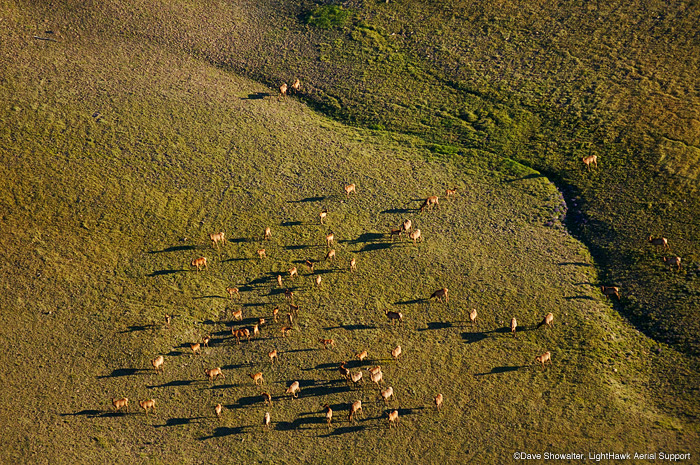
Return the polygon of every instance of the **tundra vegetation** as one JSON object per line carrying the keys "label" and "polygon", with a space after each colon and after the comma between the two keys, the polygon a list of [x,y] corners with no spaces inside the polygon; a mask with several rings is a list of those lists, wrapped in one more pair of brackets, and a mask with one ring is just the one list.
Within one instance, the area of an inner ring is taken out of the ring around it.
{"label": "tundra vegetation", "polygon": [[[0,420],[4,425],[1,463],[133,463],[266,462],[284,463],[389,462],[505,463],[518,451],[614,450],[622,433],[628,450],[666,450],[698,454],[700,289],[698,210],[699,147],[697,8],[684,2],[584,2],[558,7],[539,2],[348,2],[341,7],[307,2],[70,2],[0,2],[2,42],[0,49],[0,136],[2,284],[0,330],[4,342]],[[386,407],[376,383],[346,383],[346,377],[380,364],[384,385],[397,390],[390,407],[400,413],[400,429],[389,432]],[[283,275],[300,313],[290,322],[269,317],[288,304],[277,277]],[[387,234],[410,217],[421,238]],[[264,370],[270,406],[247,374]],[[157,415],[143,415],[135,403],[157,398]],[[298,91],[278,100],[280,83],[304,82]],[[196,357],[188,345],[210,334],[209,348]],[[606,299],[600,286],[619,285],[621,299]],[[544,369],[533,361],[547,349],[556,360]],[[168,367],[157,376],[149,363],[161,353]],[[445,303],[426,298],[443,286],[451,291]],[[649,245],[649,238],[666,237],[673,252]],[[535,331],[546,313],[556,314],[556,325]],[[269,321],[252,340],[249,331],[261,317]],[[506,321],[518,317],[518,338],[510,336]],[[284,392],[293,380],[299,382],[298,400]],[[321,404],[337,413],[329,430]],[[209,233],[225,230],[225,242],[213,244]],[[420,212],[421,205],[437,192],[439,203]],[[470,308],[479,308],[479,326],[470,325]],[[209,379],[204,370],[219,366],[223,376]],[[333,338],[336,347],[324,351],[318,339]],[[286,272],[297,265],[301,279],[287,279]],[[233,285],[240,290],[234,301],[223,290]],[[226,410],[219,421],[211,415],[216,404]],[[346,265],[355,256],[361,264],[353,274]],[[448,399],[437,414],[436,392]],[[460,190],[447,202],[442,194],[455,186]],[[323,276],[323,286],[314,289],[311,275]],[[359,347],[371,354],[363,361],[354,358]],[[275,233],[265,241],[260,228],[269,226]],[[390,354],[399,345],[404,350],[397,363]],[[332,244],[338,260],[323,260]],[[359,187],[351,195],[343,189],[350,181]],[[205,266],[189,265],[198,257],[207,257]],[[596,154],[597,168],[581,161]],[[664,260],[682,256],[682,267]],[[265,357],[276,348],[280,360]]]}

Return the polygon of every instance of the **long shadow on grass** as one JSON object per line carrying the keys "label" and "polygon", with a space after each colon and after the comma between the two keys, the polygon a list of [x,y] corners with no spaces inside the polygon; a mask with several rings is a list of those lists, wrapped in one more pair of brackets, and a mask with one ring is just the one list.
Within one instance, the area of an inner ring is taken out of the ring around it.
{"label": "long shadow on grass", "polygon": [[465,343],[474,343],[479,342],[487,338],[488,337],[486,333],[482,332],[464,332],[460,334]]}
{"label": "long shadow on grass", "polygon": [[323,438],[327,437],[331,437],[340,435],[352,433],[356,433],[364,430],[367,427],[363,425],[356,425],[354,426],[346,426],[333,429],[332,431],[326,434],[318,436]]}
{"label": "long shadow on grass", "polygon": [[127,329],[119,332],[120,334],[132,332],[143,331],[149,329],[159,328],[163,326],[159,324],[149,324],[147,325],[134,325],[127,327]]}
{"label": "long shadow on grass", "polygon": [[167,420],[165,424],[159,425],[153,425],[154,428],[167,427],[186,425],[191,423],[195,420],[202,420],[207,418],[205,417],[196,417],[188,418],[182,417],[184,418],[171,418]]}
{"label": "long shadow on grass", "polygon": [[394,208],[392,209],[388,209],[380,212],[380,213],[385,214],[406,214],[416,210],[417,209],[403,208]]}
{"label": "long shadow on grass", "polygon": [[161,250],[156,250],[150,251],[147,253],[152,254],[169,252],[186,251],[194,250],[198,247],[194,245],[184,245],[180,246],[174,246]]}
{"label": "long shadow on grass", "polygon": [[137,368],[120,368],[112,371],[109,375],[97,376],[97,379],[111,378],[115,377],[130,376],[135,375],[152,373],[154,371],[149,369]]}
{"label": "long shadow on grass", "polygon": [[213,435],[201,437],[196,440],[202,441],[222,437],[233,435],[243,434],[245,432],[244,430],[245,426],[235,427],[234,428],[221,426],[223,427],[218,427],[214,430]]}
{"label": "long shadow on grass", "polygon": [[472,376],[483,376],[487,375],[507,373],[517,371],[523,368],[527,368],[527,366],[503,366],[499,367],[495,367],[490,370],[492,371],[481,373],[476,373]]}
{"label": "long shadow on grass", "polygon": [[340,324],[342,325],[331,327],[323,327],[324,331],[328,331],[338,329],[343,329],[348,331],[365,330],[377,329],[377,326],[372,325],[358,324],[353,324],[349,325],[345,324]]}
{"label": "long shadow on grass", "polygon": [[427,328],[421,328],[417,331],[438,330],[443,329],[447,329],[453,327],[453,324],[450,322],[430,322],[427,324]]}
{"label": "long shadow on grass", "polygon": [[170,387],[189,386],[198,381],[199,380],[175,380],[159,385],[155,385],[145,386],[149,389],[160,388]]}
{"label": "long shadow on grass", "polygon": [[167,275],[179,273],[189,271],[186,269],[168,269],[166,270],[157,270],[145,276],[149,277],[153,277]]}
{"label": "long shadow on grass", "polygon": [[70,413],[62,413],[58,415],[63,416],[86,416],[90,418],[94,418],[100,416],[105,413],[104,411],[100,410],[91,409],[87,409],[78,412]]}
{"label": "long shadow on grass", "polygon": [[297,200],[293,200],[286,202],[289,203],[299,203],[318,202],[323,201],[327,199],[327,197],[325,196],[317,196],[313,197],[309,197]]}
{"label": "long shadow on grass", "polygon": [[267,97],[271,97],[272,96],[270,93],[266,92],[257,92],[255,93],[251,93],[246,97],[241,97],[241,100],[261,100]]}
{"label": "long shadow on grass", "polygon": [[298,226],[302,225],[303,223],[300,221],[288,221],[281,223],[281,226],[285,227]]}
{"label": "long shadow on grass", "polygon": [[394,243],[372,243],[364,245],[360,250],[359,248],[358,253],[375,251],[380,250],[384,250],[392,248],[394,245]]}

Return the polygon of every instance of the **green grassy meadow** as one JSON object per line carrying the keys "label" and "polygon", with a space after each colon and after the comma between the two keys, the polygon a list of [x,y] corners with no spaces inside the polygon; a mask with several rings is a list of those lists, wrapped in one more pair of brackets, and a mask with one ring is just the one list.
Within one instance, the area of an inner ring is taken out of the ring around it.
{"label": "green grassy meadow", "polygon": [[[545,5],[502,1],[479,12],[473,3],[349,2],[338,8],[310,2],[86,2],[57,4],[0,2],[0,102],[0,249],[2,253],[0,416],[3,432],[0,463],[510,463],[514,453],[662,452],[699,454],[698,353],[697,121],[695,7],[652,3],[614,8],[583,1],[542,16]],[[684,263],[680,272],[670,271],[646,237],[663,234]],[[276,276],[281,274],[301,311],[288,338],[281,337],[289,307]],[[379,364],[396,396],[385,406],[366,369]],[[407,218],[422,232],[423,243],[388,235]],[[254,325],[265,317],[260,337],[237,343],[230,330]],[[278,100],[278,85],[301,78],[302,93]],[[336,370],[342,361],[366,379],[350,386]],[[602,284],[621,286],[620,302],[601,296]],[[363,402],[363,414],[355,424],[347,420],[349,404]],[[112,412],[111,398],[129,397],[129,412]],[[335,234],[336,260],[325,260],[327,233]],[[598,153],[600,167],[587,172],[579,158]],[[226,377],[210,384],[203,370],[220,366]],[[155,398],[156,414],[145,415],[137,401]],[[189,346],[209,334],[213,340],[196,356]],[[542,370],[533,359],[550,350],[553,364]],[[393,327],[383,312],[401,311],[405,322]],[[229,241],[213,248],[208,234],[223,231]],[[640,30],[624,41],[615,33],[632,23]],[[163,354],[165,372],[156,375],[149,361]],[[302,386],[298,400],[283,393],[294,380]],[[548,311],[555,315],[553,328],[535,328]],[[449,288],[449,302],[428,299],[441,287]],[[439,194],[439,206],[420,212],[423,200]],[[189,262],[207,256],[208,269],[198,272]],[[651,25],[635,20],[651,11],[661,19]],[[390,429],[387,415],[398,408],[399,427]],[[335,411],[331,429],[325,425],[325,403]],[[248,374],[262,371],[266,383],[257,387]],[[271,367],[267,353],[277,348],[280,362]],[[442,392],[444,408],[436,412],[432,399]],[[226,287],[239,287],[240,299],[229,299]],[[269,432],[261,426],[266,411],[273,418]],[[325,349],[318,339],[333,338],[337,347]],[[518,318],[517,337],[510,335],[510,318]],[[389,353],[398,344],[404,352],[396,362]],[[225,406],[221,420],[213,414],[216,403]],[[468,321],[471,308],[478,309],[476,326]],[[346,196],[343,186],[356,185],[358,193]],[[263,404],[262,391],[272,394],[272,406]],[[353,356],[364,349],[370,354],[362,363]],[[445,199],[445,189],[455,187],[458,195]],[[328,210],[327,225],[318,221],[321,210]],[[675,69],[674,80],[659,71]]]}

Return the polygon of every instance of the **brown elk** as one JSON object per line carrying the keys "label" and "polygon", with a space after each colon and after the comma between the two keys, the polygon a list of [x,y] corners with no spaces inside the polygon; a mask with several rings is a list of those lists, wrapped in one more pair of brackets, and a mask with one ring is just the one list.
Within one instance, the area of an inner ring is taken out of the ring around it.
{"label": "brown elk", "polygon": [[152,365],[156,371],[156,373],[163,372],[164,357],[161,355],[151,361]]}
{"label": "brown elk", "polygon": [[399,412],[398,410],[394,410],[388,414],[389,425],[391,429],[392,426],[398,427],[399,416]]}
{"label": "brown elk", "polygon": [[363,375],[361,371],[360,371],[353,373],[351,371],[349,378],[349,380],[356,384],[360,383]]}
{"label": "brown elk", "polygon": [[398,229],[390,229],[390,237],[393,242],[394,238],[395,237],[401,238],[400,237],[402,233],[402,229],[400,228]]}
{"label": "brown elk", "polygon": [[457,188],[452,188],[454,189],[446,189],[445,195],[447,199],[448,198],[455,196],[457,191]]}
{"label": "brown elk", "polygon": [[273,307],[273,319],[276,324],[278,321],[279,308],[275,307],[274,309]]}
{"label": "brown elk", "polygon": [[277,282],[279,287],[282,288],[283,286],[283,280],[282,276],[278,274],[277,277]]}
{"label": "brown elk", "polygon": [[270,358],[271,364],[274,364],[275,361],[278,360],[278,351],[275,349],[271,350],[273,351],[268,352],[268,357]]}
{"label": "brown elk", "polygon": [[335,342],[333,339],[319,339],[319,342],[324,345],[324,349],[328,349],[328,347],[336,347]]}
{"label": "brown elk", "polygon": [[258,384],[258,381],[260,381],[260,384],[264,384],[264,381],[262,372],[256,372],[258,373],[250,374],[249,375],[254,381],[257,387]]}
{"label": "brown elk", "polygon": [[449,298],[448,297],[448,289],[446,288],[442,288],[436,291],[430,296],[430,300],[431,299],[435,298],[437,301],[442,302],[448,302]]}
{"label": "brown elk", "polygon": [[336,258],[336,250],[334,249],[332,249],[328,251],[325,258],[327,260],[331,260]]}
{"label": "brown elk", "polygon": [[392,327],[397,321],[400,325],[403,321],[403,316],[401,312],[397,312],[393,311],[385,310],[386,317],[391,321]]}
{"label": "brown elk", "polygon": [[192,261],[190,265],[192,267],[196,267],[198,272],[200,271],[203,266],[206,269],[208,269],[206,257],[200,257],[193,260]]}
{"label": "brown elk", "polygon": [[443,397],[442,393],[440,393],[434,398],[434,402],[438,411],[440,411],[441,408],[443,404]]}
{"label": "brown elk", "polygon": [[262,396],[263,400],[266,405],[272,405],[272,399],[270,394],[266,392],[263,392],[261,396]]}
{"label": "brown elk", "polygon": [[211,340],[211,336],[207,335],[205,335],[202,339],[202,346],[205,347],[209,347],[209,343]]}
{"label": "brown elk", "polygon": [[266,249],[262,248],[263,249],[258,249],[256,252],[258,255],[260,259],[266,258],[267,257],[266,253]]}
{"label": "brown elk", "polygon": [[199,343],[191,343],[189,345],[193,353],[193,355],[201,355],[201,344]]}
{"label": "brown elk", "polygon": [[349,185],[345,185],[344,189],[346,193],[346,196],[349,197],[350,193],[355,193],[356,195],[356,188],[355,184],[347,184]]}
{"label": "brown elk", "polygon": [[673,257],[668,257],[670,258],[663,257],[663,262],[668,265],[669,265],[669,269],[672,270],[673,266],[677,266],[677,269],[680,270],[681,268],[681,257],[677,256]]}
{"label": "brown elk", "polygon": [[542,321],[537,325],[537,329],[545,325],[548,327],[553,327],[553,315],[551,312],[546,314]]}
{"label": "brown elk", "polygon": [[291,86],[291,90],[295,92],[293,93],[298,93],[300,89],[301,84],[299,79],[295,79],[295,80]]}
{"label": "brown elk", "polygon": [[288,87],[286,83],[283,83],[279,88],[279,92],[278,100],[280,100],[288,95],[287,94]]}
{"label": "brown elk", "polygon": [[511,332],[515,338],[516,333],[517,323],[517,321],[515,317],[513,317],[511,321]]}
{"label": "brown elk", "polygon": [[363,350],[363,351],[356,354],[355,355],[356,358],[361,362],[365,360],[365,357],[366,359],[368,355],[368,351],[367,350]]}
{"label": "brown elk", "polygon": [[112,402],[114,409],[115,413],[123,408],[128,414],[128,405],[129,399],[127,398],[115,399],[113,397]]}
{"label": "brown elk", "polygon": [[541,363],[543,371],[544,371],[545,367],[545,363],[548,362],[552,365],[551,357],[551,353],[548,351],[543,354],[539,356],[536,357],[535,362],[537,363]]}
{"label": "brown elk", "polygon": [[263,428],[269,431],[271,423],[271,417],[269,412],[266,412],[263,419]]}
{"label": "brown elk", "polygon": [[167,314],[165,314],[164,318],[166,327],[170,328],[170,326],[172,319],[171,315]]}
{"label": "brown elk", "polygon": [[314,271],[314,263],[309,260],[305,260],[305,264],[309,272],[313,273]]}
{"label": "brown elk", "polygon": [[286,289],[285,292],[285,298],[291,302],[292,300],[293,302],[293,297],[294,293],[290,289]]}
{"label": "brown elk", "polygon": [[476,308],[474,308],[470,311],[469,316],[470,321],[472,324],[472,326],[476,326],[476,321],[478,314]]}
{"label": "brown elk", "polygon": [[331,408],[327,403],[323,406],[326,410],[326,420],[329,430],[331,429],[332,418],[333,416],[333,412]]}
{"label": "brown elk", "polygon": [[263,240],[270,240],[272,236],[271,229],[270,227],[266,227],[264,231],[264,236]]}
{"label": "brown elk", "polygon": [[333,245],[334,239],[334,234],[335,233],[331,232],[330,233],[326,235],[326,238],[327,248],[329,248]]}
{"label": "brown elk", "polygon": [[217,404],[214,409],[216,416],[220,419],[222,414],[223,408],[224,407],[220,404]]}
{"label": "brown elk", "polygon": [[146,415],[148,415],[149,409],[155,412],[155,407],[156,401],[153,399],[149,399],[151,400],[140,401],[139,404],[140,405],[142,409],[144,409]]}
{"label": "brown elk", "polygon": [[287,337],[289,332],[292,331],[293,328],[289,326],[286,326],[281,328],[282,337]]}
{"label": "brown elk", "polygon": [[648,239],[648,242],[656,246],[663,246],[664,250],[670,250],[670,248],[668,244],[668,240],[664,237],[662,237],[654,238],[650,235]]}
{"label": "brown elk", "polygon": [[205,370],[205,374],[209,379],[210,383],[214,383],[213,382],[216,378],[220,376],[225,379],[225,376],[222,371],[221,368],[217,367],[218,368],[206,369]]}
{"label": "brown elk", "polygon": [[350,270],[351,272],[355,272],[357,269],[357,265],[356,258],[352,258],[350,264]]}
{"label": "brown elk", "polygon": [[585,165],[586,165],[588,171],[589,169],[590,171],[590,166],[593,165],[597,168],[597,155],[588,155],[590,156],[583,157],[582,160]]}
{"label": "brown elk", "polygon": [[423,238],[420,229],[416,229],[409,234],[409,239],[413,240],[415,246],[417,242],[418,241],[423,242]]}
{"label": "brown elk", "polygon": [[232,317],[233,319],[238,321],[242,321],[242,318],[243,314],[242,309],[238,309],[240,310],[232,310]]}
{"label": "brown elk", "polygon": [[378,385],[383,382],[383,374],[380,369],[380,371],[379,371],[375,373],[371,373],[370,376],[371,381]]}
{"label": "brown elk", "polygon": [[394,392],[393,387],[390,386],[384,390],[380,391],[380,394],[386,405],[387,404],[388,404],[389,399],[393,396]]}
{"label": "brown elk", "polygon": [[421,213],[426,208],[431,208],[434,206],[439,206],[439,200],[438,196],[429,196],[420,208]]}
{"label": "brown elk", "polygon": [[299,313],[299,308],[301,308],[297,305],[291,303],[289,304],[290,310],[293,315],[298,317]]}
{"label": "brown elk", "polygon": [[399,344],[396,348],[391,351],[391,354],[395,361],[398,361],[399,356],[402,354],[402,350],[400,345]]}
{"label": "brown elk", "polygon": [[218,242],[224,243],[225,241],[225,234],[224,232],[221,232],[217,233],[210,233],[209,236],[212,242],[212,247],[216,246],[217,250],[219,248],[218,244],[220,243]]}
{"label": "brown elk", "polygon": [[410,219],[406,219],[402,224],[400,227],[400,231],[408,233],[411,230],[412,226],[412,222]]}
{"label": "brown elk", "polygon": [[298,276],[298,270],[296,266],[288,270],[290,277],[290,278],[294,278]]}
{"label": "brown elk", "polygon": [[229,295],[230,299],[233,299],[233,297],[235,294],[240,301],[240,296],[239,289],[235,287],[227,287],[226,290]]}
{"label": "brown elk", "polygon": [[612,298],[612,295],[616,297],[619,302],[620,298],[619,293],[619,289],[618,287],[610,286],[601,286],[601,291],[603,295],[609,298]]}
{"label": "brown elk", "polygon": [[351,404],[349,411],[349,417],[348,421],[352,423],[354,418],[362,413],[362,404],[360,400],[358,400]]}
{"label": "brown elk", "polygon": [[339,366],[338,371],[341,375],[341,376],[347,380],[349,379],[350,374],[350,370],[345,367],[345,364],[348,362],[342,362]]}
{"label": "brown elk", "polygon": [[298,381],[294,381],[287,389],[284,394],[291,394],[294,398],[298,398],[298,395],[300,391],[300,386]]}
{"label": "brown elk", "polygon": [[324,210],[319,213],[320,222],[321,224],[325,224],[324,221],[327,216],[328,212],[327,210]]}

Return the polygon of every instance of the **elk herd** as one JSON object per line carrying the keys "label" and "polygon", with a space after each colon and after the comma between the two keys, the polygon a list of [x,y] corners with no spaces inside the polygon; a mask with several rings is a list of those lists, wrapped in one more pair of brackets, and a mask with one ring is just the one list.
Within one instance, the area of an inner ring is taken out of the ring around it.
{"label": "elk herd", "polygon": [[[394,387],[382,385],[386,382],[380,365],[364,369],[378,390],[377,402],[383,402],[388,408],[390,400],[396,398]],[[294,291],[285,289],[284,294],[289,310],[287,314],[288,324],[281,327],[278,334],[284,339],[294,330],[294,320],[299,317],[300,306],[294,303]],[[415,244],[423,239],[420,229],[415,228],[411,220],[407,219],[396,228],[389,231],[390,240],[405,235]],[[232,336],[239,345],[242,339],[249,341],[258,337],[266,324],[265,318],[259,318],[258,323],[249,328],[231,328]],[[337,369],[343,380],[352,386],[359,385],[363,379],[363,370],[354,371],[346,367],[346,362],[340,362]],[[348,403],[348,423],[355,423],[363,413],[361,400],[355,400]],[[336,239],[332,231],[325,236],[326,261],[337,260],[336,251],[333,247]],[[211,387],[219,377],[225,379],[225,375],[220,367],[206,368],[203,372]],[[385,309],[384,313],[391,326],[404,324],[404,316],[401,312]],[[212,248],[219,249],[226,244],[226,236],[224,231],[209,234]],[[449,302],[449,290],[445,287],[434,291],[426,301]],[[202,356],[202,347],[208,347],[211,336],[205,336],[201,341],[189,344],[193,356]],[[296,380],[288,384],[284,393],[297,400],[302,392],[300,382]],[[419,208],[421,212],[439,207],[439,196],[428,196]],[[400,410],[394,409],[386,412],[388,428],[398,427]],[[163,374],[166,359],[162,354],[150,361],[156,374]],[[128,412],[129,399],[125,397],[112,400],[113,410]],[[544,371],[547,363],[552,366],[552,356],[549,350],[534,358]],[[667,238],[661,237],[656,238],[649,236],[648,242],[657,247],[662,247],[665,252],[670,251]],[[189,263],[199,272],[208,269],[207,257],[197,257]],[[156,399],[148,399],[138,403],[147,416],[150,412],[155,413]],[[387,354],[398,368],[403,351],[399,344]],[[675,256],[662,258],[668,267],[680,270],[682,258]],[[619,288],[612,286],[601,286],[603,296],[620,298]],[[554,328],[554,316],[551,312],[546,314],[536,327]],[[318,342],[326,350],[338,350],[335,339],[319,338]],[[327,426],[330,430],[334,416],[332,408],[326,403],[323,407]],[[263,371],[248,374],[256,386],[264,386]],[[432,400],[436,410],[441,411],[445,399],[442,393],[437,393]],[[229,300],[241,299],[240,290],[236,287],[226,287]],[[280,354],[276,348],[267,353],[271,367],[278,363]],[[348,200],[351,194],[357,195],[356,184],[346,184],[343,189]],[[264,413],[262,425],[268,431],[272,424],[272,417],[269,411]],[[473,328],[477,325],[477,308],[472,308],[467,315]],[[243,309],[231,311],[232,321],[243,322]],[[369,354],[366,349],[354,354],[359,363],[365,363]],[[299,279],[299,269],[295,266],[288,270],[288,280]],[[267,406],[272,406],[272,396],[267,392],[262,392],[261,401]],[[591,165],[597,166],[597,160],[594,156],[582,159],[589,170]],[[325,225],[328,220],[328,209],[319,212],[320,224]],[[510,323],[510,332],[515,338],[518,322],[514,316]],[[213,408],[217,418],[222,418],[224,408],[220,403]],[[272,230],[267,226],[262,236],[264,242],[272,239]],[[279,288],[285,288],[283,274],[276,274],[276,283]],[[354,273],[357,269],[357,260],[353,257],[347,270]],[[445,199],[455,197],[457,188],[445,190]],[[305,264],[310,273],[314,274],[314,262],[306,259]],[[320,273],[313,278],[317,289],[321,286],[322,279]],[[272,320],[278,323],[279,306],[272,311]],[[259,259],[267,258],[266,249],[257,249]],[[286,96],[287,88],[286,84],[280,88],[280,97]],[[299,91],[300,81],[296,80],[292,87],[295,91]],[[166,314],[166,327],[170,327],[171,317]]]}

